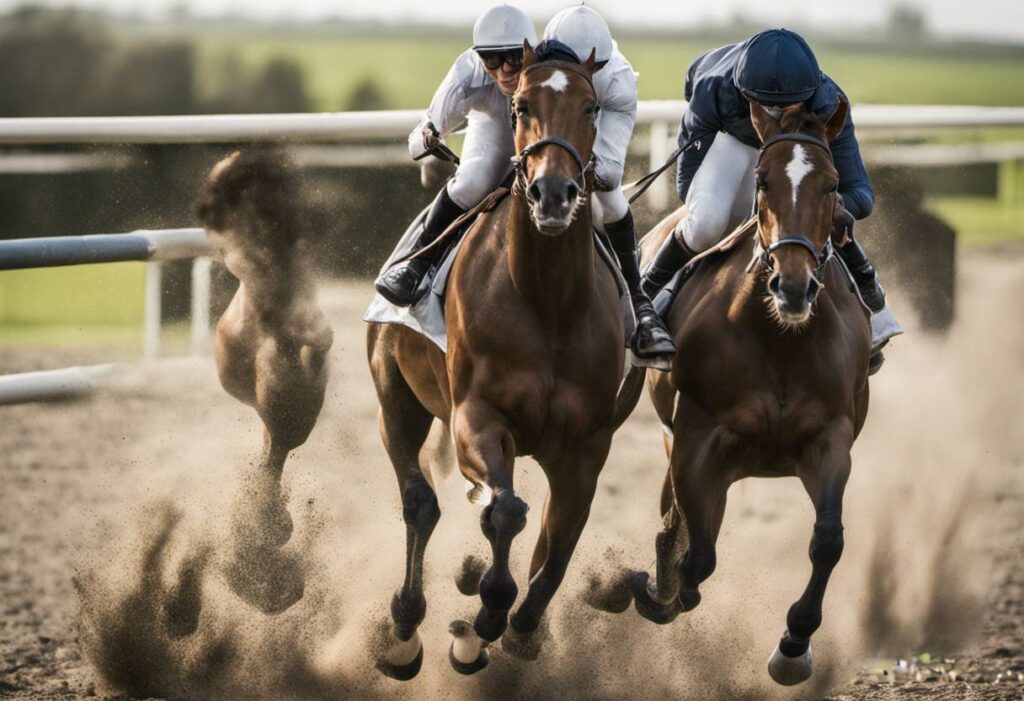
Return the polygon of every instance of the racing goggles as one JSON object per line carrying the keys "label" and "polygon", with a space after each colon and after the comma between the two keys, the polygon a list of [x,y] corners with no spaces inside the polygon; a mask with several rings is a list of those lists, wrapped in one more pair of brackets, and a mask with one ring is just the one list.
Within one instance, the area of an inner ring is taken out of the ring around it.
{"label": "racing goggles", "polygon": [[517,49],[497,50],[481,50],[477,52],[485,67],[489,70],[499,70],[505,63],[514,70],[518,70],[522,67],[524,53],[522,47]]}

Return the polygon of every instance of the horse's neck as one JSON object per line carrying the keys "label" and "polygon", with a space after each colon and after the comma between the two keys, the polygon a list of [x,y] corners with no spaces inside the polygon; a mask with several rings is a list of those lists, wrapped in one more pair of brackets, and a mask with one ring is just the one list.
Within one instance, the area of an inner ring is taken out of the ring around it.
{"label": "horse's neck", "polygon": [[595,254],[589,201],[581,205],[574,221],[565,232],[552,238],[534,230],[525,197],[518,193],[513,198],[508,231],[508,262],[511,279],[519,295],[545,323],[565,329],[566,322],[576,317],[593,290]]}

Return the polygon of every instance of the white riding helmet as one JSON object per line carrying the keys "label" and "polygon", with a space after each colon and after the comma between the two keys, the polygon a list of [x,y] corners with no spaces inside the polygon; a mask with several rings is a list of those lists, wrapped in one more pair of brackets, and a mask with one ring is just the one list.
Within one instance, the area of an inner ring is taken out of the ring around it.
{"label": "white riding helmet", "polygon": [[534,25],[527,15],[520,9],[506,4],[502,4],[491,8],[478,18],[473,29],[473,50],[481,51],[519,49],[523,48],[524,40],[528,40],[531,45],[536,45],[537,41]]}
{"label": "white riding helmet", "polygon": [[609,27],[599,13],[588,7],[580,5],[567,8],[557,13],[546,26],[543,37],[544,41],[554,40],[569,47],[576,55],[580,61],[585,61],[590,57],[591,51],[595,51],[595,61],[600,64],[609,61],[612,55],[613,41]]}

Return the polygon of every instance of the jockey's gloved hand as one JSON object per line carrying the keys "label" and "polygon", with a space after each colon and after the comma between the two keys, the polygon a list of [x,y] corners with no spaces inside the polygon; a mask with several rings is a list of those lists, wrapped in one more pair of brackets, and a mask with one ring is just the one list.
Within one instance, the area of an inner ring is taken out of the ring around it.
{"label": "jockey's gloved hand", "polygon": [[852,239],[852,230],[855,220],[854,216],[845,208],[842,196],[837,192],[835,195],[835,200],[832,217],[832,238],[835,245],[841,247],[847,244]]}
{"label": "jockey's gloved hand", "polygon": [[432,123],[428,122],[421,131],[425,152],[432,152],[443,142],[439,133]]}

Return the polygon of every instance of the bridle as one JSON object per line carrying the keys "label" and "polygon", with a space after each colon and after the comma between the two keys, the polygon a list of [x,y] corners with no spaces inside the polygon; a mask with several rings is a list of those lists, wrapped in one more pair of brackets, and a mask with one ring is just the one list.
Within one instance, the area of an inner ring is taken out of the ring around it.
{"label": "bridle", "polygon": [[[576,164],[579,174],[574,180],[582,197],[588,190],[587,174],[593,169],[595,163],[594,156],[585,164],[576,147],[568,141],[560,137],[546,137],[527,145],[515,156],[511,159],[514,169],[515,187],[526,192],[529,185],[526,174],[526,160],[532,155],[545,146],[556,146],[567,152]],[[523,70],[523,75],[528,75],[531,71],[541,68],[550,68],[555,67],[560,70],[566,70],[577,74],[585,79],[596,102],[596,92],[591,75],[579,65],[567,62],[557,61],[546,61],[532,64]],[[511,115],[513,134],[518,126],[514,109]]]}
{"label": "bridle", "polygon": [[[758,222],[758,233],[760,252],[759,258],[763,268],[769,272],[775,271],[771,256],[774,252],[785,246],[796,246],[804,248],[810,253],[817,264],[813,277],[819,286],[823,286],[825,269],[834,252],[831,235],[827,237],[824,247],[820,251],[806,235],[796,233],[783,236],[774,242],[768,243]],[[833,159],[831,149],[825,141],[810,135],[798,133],[781,133],[770,138],[761,146],[755,168],[759,167],[765,153],[771,146],[785,142],[795,142],[809,145],[825,150],[831,163]],[[757,201],[755,197],[754,212],[757,215]]]}

